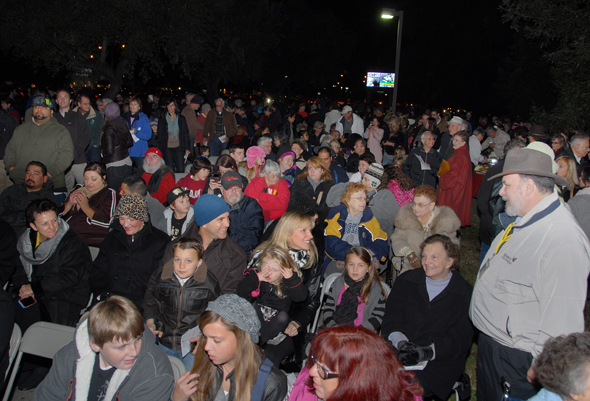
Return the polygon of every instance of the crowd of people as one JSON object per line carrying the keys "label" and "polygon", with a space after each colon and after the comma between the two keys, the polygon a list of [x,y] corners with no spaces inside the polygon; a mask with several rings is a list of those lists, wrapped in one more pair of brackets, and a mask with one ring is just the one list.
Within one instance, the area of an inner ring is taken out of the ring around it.
{"label": "crowd of people", "polygon": [[[470,393],[464,365],[477,334],[477,399],[533,398],[541,386],[563,396],[542,372],[544,345],[563,335],[582,332],[590,259],[590,223],[586,207],[590,202],[590,139],[584,132],[560,130],[551,137],[542,126],[498,117],[473,119],[471,113],[449,115],[436,108],[415,116],[408,110],[396,114],[363,104],[329,104],[323,99],[279,105],[218,98],[207,104],[201,95],[103,98],[61,90],[35,93],[21,111],[11,97],[3,98],[0,113],[0,238],[0,280],[13,297],[1,289],[7,328],[15,321],[24,331],[38,320],[78,327],[74,342],[58,352],[51,370],[32,361],[23,365],[18,384],[20,389],[35,388],[37,400],[59,400],[74,392],[77,399],[99,399],[208,400],[446,400],[459,383]],[[481,266],[474,287],[459,274],[461,229],[472,223],[472,199],[476,195],[480,215]],[[165,355],[179,357],[188,371],[175,381]],[[0,338],[0,377],[6,358],[6,336]],[[391,287],[380,279],[387,270],[396,278]],[[587,386],[574,386],[566,396],[590,391]],[[475,173],[488,170],[477,192]],[[284,372],[298,372],[296,380],[288,383]]]}

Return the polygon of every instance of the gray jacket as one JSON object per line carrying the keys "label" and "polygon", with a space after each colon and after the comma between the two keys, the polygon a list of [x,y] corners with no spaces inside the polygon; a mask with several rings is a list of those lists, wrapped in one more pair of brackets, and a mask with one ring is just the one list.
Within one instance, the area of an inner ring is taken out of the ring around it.
{"label": "gray jacket", "polygon": [[[363,312],[363,321],[361,326],[373,331],[379,332],[385,311],[386,302],[386,298],[379,285],[373,280],[368,300]],[[337,277],[329,289],[327,295],[327,299],[323,308],[324,318],[327,327],[335,326],[336,322],[331,319],[335,310],[340,291],[345,284],[344,276]]]}
{"label": "gray jacket", "polygon": [[526,225],[536,213],[542,212],[559,201],[556,191],[542,200],[517,223],[509,240],[494,254],[503,234],[496,237],[484,259],[474,287],[469,314],[476,328],[504,346],[531,353],[535,357],[542,351],[545,341],[553,337],[584,331],[584,309],[586,301],[587,279],[590,268],[590,243],[570,212],[561,204],[556,210],[530,225]]}
{"label": "gray jacket", "polygon": [[[134,400],[141,401],[161,401],[170,399],[175,386],[175,382],[171,366],[168,358],[165,354],[155,343],[155,338],[151,331],[146,329],[143,333],[141,349],[132,368],[128,370],[119,369],[115,371],[111,379],[104,400],[109,401],[121,400],[128,401]],[[37,389],[34,396],[34,401],[65,401],[86,400],[90,398],[88,392],[90,387],[93,369],[96,359],[96,353],[90,348],[88,329],[88,320],[84,319],[78,326],[73,341],[59,350],[53,360],[53,364],[49,373]]]}

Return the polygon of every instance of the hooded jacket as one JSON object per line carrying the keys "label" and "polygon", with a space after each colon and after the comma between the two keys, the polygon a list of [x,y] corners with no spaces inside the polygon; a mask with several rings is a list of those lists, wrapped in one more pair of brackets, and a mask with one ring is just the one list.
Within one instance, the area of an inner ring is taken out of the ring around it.
{"label": "hooded jacket", "polygon": [[[164,401],[170,399],[175,386],[175,382],[171,366],[168,358],[165,354],[155,343],[155,339],[150,330],[143,330],[141,349],[132,368],[127,370],[117,369],[111,378],[104,400],[109,401]],[[97,360],[96,353],[91,349],[88,328],[88,321],[86,317],[77,327],[73,341],[58,351],[53,360],[53,366],[46,377],[37,388],[34,397],[34,401],[85,401],[91,398],[88,393],[90,388],[93,369]]]}
{"label": "hooded jacket", "polygon": [[241,246],[249,257],[254,249],[259,245],[264,229],[264,217],[262,208],[256,200],[250,197],[243,195],[241,200],[236,204],[230,207],[230,226],[228,230],[230,237]]}
{"label": "hooded jacket", "polygon": [[108,120],[104,127],[104,132],[101,141],[101,150],[103,163],[108,164],[124,160],[125,159],[130,156],[129,149],[133,144],[133,140],[125,120],[119,118]]}

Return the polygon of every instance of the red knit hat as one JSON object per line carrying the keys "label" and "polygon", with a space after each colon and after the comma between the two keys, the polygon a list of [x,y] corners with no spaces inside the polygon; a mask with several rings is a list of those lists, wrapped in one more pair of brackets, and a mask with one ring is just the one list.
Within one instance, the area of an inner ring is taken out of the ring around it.
{"label": "red knit hat", "polygon": [[151,153],[155,154],[162,159],[163,159],[162,153],[161,152],[158,148],[154,147],[148,148],[145,154],[144,157],[148,157],[146,156]]}

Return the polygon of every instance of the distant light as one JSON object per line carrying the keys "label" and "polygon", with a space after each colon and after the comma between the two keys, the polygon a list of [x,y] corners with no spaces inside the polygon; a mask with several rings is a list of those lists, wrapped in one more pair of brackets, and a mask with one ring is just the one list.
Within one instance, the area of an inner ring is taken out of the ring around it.
{"label": "distant light", "polygon": [[102,49],[102,46],[98,46],[98,49]]}
{"label": "distant light", "polygon": [[343,74],[341,74],[341,77],[343,77]]}
{"label": "distant light", "polygon": [[389,8],[385,8],[382,10],[381,17],[383,19],[393,19],[395,16],[395,10]]}
{"label": "distant light", "polygon": [[125,48],[125,44],[122,44],[122,48]]}
{"label": "distant light", "polygon": [[267,98],[267,103],[271,103],[271,98]]}
{"label": "distant light", "polygon": [[181,87],[178,87],[178,90],[181,90]]}
{"label": "distant light", "polygon": [[91,54],[90,57],[91,58],[95,57]]}

